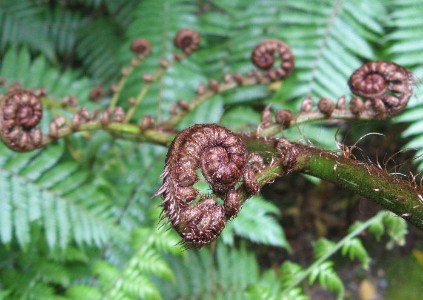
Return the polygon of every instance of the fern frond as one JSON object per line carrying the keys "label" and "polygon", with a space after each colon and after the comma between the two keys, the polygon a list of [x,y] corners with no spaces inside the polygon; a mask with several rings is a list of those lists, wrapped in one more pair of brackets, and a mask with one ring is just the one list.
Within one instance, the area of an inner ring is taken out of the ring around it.
{"label": "fern frond", "polygon": [[279,215],[280,213],[279,209],[271,203],[259,196],[253,196],[243,205],[242,209],[236,219],[229,223],[222,234],[223,240],[230,244],[233,244],[234,234],[247,239],[253,242],[282,247],[290,250],[290,247],[284,235],[284,233],[279,223],[271,215]]}
{"label": "fern frond", "polygon": [[[192,1],[182,0],[168,1],[161,0],[140,2],[133,15],[134,19],[128,28],[125,40],[120,52],[123,63],[128,64],[134,55],[129,51],[131,42],[137,38],[146,38],[152,43],[152,52],[148,59],[141,64],[129,77],[120,99],[126,99],[136,96],[142,88],[144,83],[141,79],[142,74],[153,74],[155,70],[160,69],[160,60],[168,60],[172,59],[172,53],[177,52],[173,45],[173,38],[180,29],[185,28],[199,29],[197,16],[195,14],[197,7]],[[175,66],[168,69],[166,75],[152,85],[147,95],[133,117],[138,120],[142,115],[149,114],[162,118],[168,116],[170,105],[180,99],[190,100],[194,97],[196,89],[201,82],[207,82],[199,65],[195,62],[196,52],[191,56]],[[163,18],[154,17],[158,15]]]}
{"label": "fern frond", "polygon": [[[2,223],[0,234],[1,242],[5,244],[10,243],[14,235],[21,247],[26,248],[30,241],[30,230],[32,223],[40,225],[44,228],[46,239],[50,248],[60,247],[65,248],[72,239],[79,244],[102,245],[118,230],[113,226],[113,222],[104,210],[108,208],[100,200],[105,198],[99,191],[92,187],[87,180],[89,174],[82,170],[77,169],[71,164],[57,164],[63,153],[63,145],[57,145],[41,150],[26,154],[17,154],[9,150],[3,145],[0,149],[2,160],[0,164],[1,206],[0,218]],[[57,179],[50,181],[52,174],[59,175]]]}
{"label": "fern frond", "polygon": [[[167,299],[254,299],[247,296],[250,289],[252,296],[259,278],[258,265],[252,253],[243,248],[238,250],[234,248],[226,248],[221,244],[217,244],[216,252],[214,255],[208,249],[204,249],[194,252],[188,252],[185,260],[174,259],[170,262],[175,273],[176,282],[171,285],[167,282],[163,287],[164,297]],[[262,291],[266,291],[265,286]]]}
{"label": "fern frond", "polygon": [[97,80],[108,83],[112,80],[116,80],[118,78],[121,65],[118,60],[117,51],[122,43],[121,34],[116,23],[106,18],[97,18],[96,20],[78,32],[78,38],[76,47],[78,57],[83,61],[88,70],[89,74]]}
{"label": "fern frond", "polygon": [[[392,0],[388,2],[390,11],[390,22],[387,24],[391,27],[391,32],[386,38],[389,47],[387,53],[394,61],[410,69],[414,74],[415,78],[423,78],[423,67],[421,66],[423,62],[423,45],[421,38],[423,31],[421,24],[421,18],[415,18],[423,13],[423,6],[421,2],[417,0],[403,1]],[[411,138],[409,142],[403,147],[410,148],[423,149],[423,123],[421,120],[421,113],[423,110],[423,91],[418,81],[415,87],[415,95],[411,100],[405,112],[398,117],[395,121],[402,122],[406,122],[410,124],[407,130],[402,133],[403,137]],[[419,150],[416,154],[416,162],[418,163],[420,172],[423,168],[423,158],[421,157],[423,151]]]}
{"label": "fern frond", "polygon": [[[68,95],[74,96],[80,100],[81,104],[89,106],[88,97],[92,84],[87,78],[81,78],[80,73],[70,70],[63,72],[50,66],[46,59],[42,56],[32,59],[28,48],[21,48],[11,47],[6,53],[1,64],[0,76],[4,78],[9,82],[18,82],[23,88],[33,88],[46,87],[49,96],[57,98],[62,98]],[[3,91],[3,86],[0,90]]]}
{"label": "fern frond", "polygon": [[0,51],[4,51],[8,46],[17,44],[29,46],[33,49],[40,51],[51,60],[55,59],[54,45],[49,37],[49,32],[48,27],[43,24],[40,17],[43,11],[41,6],[30,0],[17,1],[9,0],[5,0],[0,3],[0,26],[1,30],[0,37]]}
{"label": "fern frond", "polygon": [[175,236],[170,235],[164,229],[158,230],[151,228],[134,231],[133,248],[133,252],[121,271],[106,261],[99,261],[95,266],[95,271],[100,274],[100,282],[104,288],[103,295],[103,299],[118,299],[127,297],[129,299],[162,299],[159,286],[153,280],[153,278],[160,278],[166,281],[173,281],[175,280],[173,271],[162,255],[174,251],[169,248],[157,247],[157,241],[161,239],[161,246],[175,241]]}

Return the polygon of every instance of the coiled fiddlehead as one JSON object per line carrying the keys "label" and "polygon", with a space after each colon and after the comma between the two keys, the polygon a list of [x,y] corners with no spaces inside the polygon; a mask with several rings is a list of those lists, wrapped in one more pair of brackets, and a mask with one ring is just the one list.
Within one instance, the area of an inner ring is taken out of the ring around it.
{"label": "coiled fiddlehead", "polygon": [[407,104],[412,95],[412,91],[414,80],[412,73],[404,67],[391,62],[379,61],[375,61],[364,64],[352,74],[348,82],[351,91],[357,95],[370,100],[369,105],[373,108],[375,115],[392,115],[402,110]]}
{"label": "coiled fiddlehead", "polygon": [[183,29],[179,31],[175,37],[174,41],[174,45],[182,50],[185,54],[189,55],[190,54],[194,51],[199,48],[200,42],[200,34],[197,32],[193,30],[189,29]]}
{"label": "coiled fiddlehead", "polygon": [[[295,63],[293,54],[289,46],[280,40],[270,39],[271,40],[266,40],[257,45],[252,52],[251,57],[252,61],[258,68],[266,70],[266,74],[269,79],[273,81],[279,80],[284,78],[290,75],[294,68]],[[280,62],[279,66],[274,67],[275,61],[275,53],[279,56]]]}
{"label": "coiled fiddlehead", "polygon": [[152,50],[152,47],[151,42],[145,39],[137,39],[133,41],[130,46],[131,51],[139,55],[144,57],[150,54]]}
{"label": "coiled fiddlehead", "polygon": [[[169,149],[167,156],[164,170],[162,176],[164,183],[156,195],[163,195],[164,199],[162,204],[165,215],[187,245],[196,248],[201,247],[214,241],[224,228],[226,221],[237,214],[241,205],[235,186],[243,176],[247,190],[251,193],[258,193],[259,188],[254,175],[261,170],[263,163],[261,156],[254,154],[249,155],[243,142],[234,133],[217,125],[209,124],[207,125],[195,125],[181,132],[176,136]],[[201,195],[194,185],[198,180],[196,170],[200,168],[204,177],[210,185],[214,194],[224,199],[224,205],[219,204],[211,195],[203,195],[198,202],[194,201]]]}
{"label": "coiled fiddlehead", "polygon": [[31,92],[26,90],[14,90],[3,96],[0,102],[0,137],[5,144],[10,148],[16,151],[21,152],[29,151],[42,146],[42,134],[40,128],[34,128],[38,125],[42,118],[43,110],[40,99]]}

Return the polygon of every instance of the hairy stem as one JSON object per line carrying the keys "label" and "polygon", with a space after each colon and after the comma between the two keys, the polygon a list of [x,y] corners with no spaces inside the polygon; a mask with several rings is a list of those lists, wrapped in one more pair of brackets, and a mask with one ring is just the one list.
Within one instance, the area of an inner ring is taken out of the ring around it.
{"label": "hairy stem", "polygon": [[[305,173],[320,178],[338,185],[356,194],[363,196],[389,210],[406,220],[423,231],[423,192],[421,188],[411,180],[407,181],[390,174],[385,170],[375,165],[340,156],[334,153],[303,145],[292,143],[292,149],[291,153],[295,153],[295,156],[289,158],[291,165],[285,168],[286,159],[282,158],[279,162],[274,163],[263,171],[258,178],[259,183],[263,184],[271,182],[277,177],[282,176],[293,171]],[[245,139],[247,146],[251,145],[252,149],[256,149],[256,143],[252,143],[250,139]],[[262,149],[269,153],[269,142],[268,147]],[[273,154],[278,151],[274,146]]]}

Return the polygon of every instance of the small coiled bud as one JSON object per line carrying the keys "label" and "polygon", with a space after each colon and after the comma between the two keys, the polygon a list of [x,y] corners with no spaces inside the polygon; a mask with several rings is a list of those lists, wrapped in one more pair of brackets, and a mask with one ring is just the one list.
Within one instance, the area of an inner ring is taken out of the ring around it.
{"label": "small coiled bud", "polygon": [[219,83],[215,80],[211,79],[210,81],[209,79],[209,87],[213,92],[218,93],[220,88],[219,87]]}
{"label": "small coiled bud", "polygon": [[142,77],[142,78],[145,82],[149,83],[153,82],[154,78],[151,74],[144,74]]}
{"label": "small coiled bud", "polygon": [[275,113],[275,121],[283,126],[283,128],[288,128],[292,119],[292,113],[288,110],[284,110],[284,109],[282,110],[277,110]]}
{"label": "small coiled bud", "polygon": [[309,112],[313,110],[313,100],[311,96],[306,96],[308,97],[305,97],[301,104],[300,110],[302,111],[300,112]]}
{"label": "small coiled bud", "polygon": [[154,120],[152,116],[150,115],[144,115],[141,120],[140,128],[142,131],[153,128],[154,126]]}
{"label": "small coiled bud", "polygon": [[353,114],[358,116],[362,114],[365,110],[365,105],[363,101],[359,98],[357,97],[353,97],[350,102],[349,106],[350,110]]}
{"label": "small coiled bud", "polygon": [[91,100],[96,101],[98,100],[105,95],[105,91],[104,91],[103,87],[99,86],[95,86],[90,92],[90,94],[89,96]]}
{"label": "small coiled bud", "polygon": [[122,107],[116,107],[113,111],[111,115],[111,119],[115,122],[120,123],[124,121],[125,117],[125,112]]}
{"label": "small coiled bud", "polygon": [[137,39],[132,42],[130,47],[131,51],[140,56],[144,57],[150,54],[152,50],[152,46],[150,42],[148,40],[144,39]]}
{"label": "small coiled bud", "polygon": [[39,98],[29,91],[20,89],[11,91],[2,97],[0,101],[0,137],[7,146],[12,149],[19,152],[30,151],[41,146],[41,132],[35,128],[41,121],[43,114],[43,110],[41,102]]}
{"label": "small coiled bud", "polygon": [[355,94],[370,100],[373,105],[373,111],[376,116],[392,115],[402,110],[407,104],[412,94],[412,90],[414,82],[414,76],[410,71],[403,67],[392,62],[380,61],[375,61],[364,64],[352,74],[348,82],[351,91]]}
{"label": "small coiled bud", "polygon": [[318,108],[320,112],[327,116],[331,116],[331,115],[335,109],[335,105],[332,100],[331,100],[327,98],[320,98],[319,102],[318,103]]}
{"label": "small coiled bud", "polygon": [[[284,42],[274,39],[266,40],[257,45],[254,49],[251,55],[252,62],[259,68],[266,70],[266,74],[268,78],[272,81],[280,80],[289,76],[292,72],[294,68],[294,57],[292,53],[290,48]],[[281,61],[279,66],[275,66],[275,55],[276,53]]]}
{"label": "small coiled bud", "polygon": [[174,41],[174,45],[179,48],[186,54],[188,55],[199,48],[200,44],[200,34],[197,32],[191,29],[183,29],[179,31],[175,37]]}
{"label": "small coiled bud", "polygon": [[182,110],[185,111],[189,111],[190,107],[189,108],[189,103],[184,100],[178,100],[177,103],[178,107]]}

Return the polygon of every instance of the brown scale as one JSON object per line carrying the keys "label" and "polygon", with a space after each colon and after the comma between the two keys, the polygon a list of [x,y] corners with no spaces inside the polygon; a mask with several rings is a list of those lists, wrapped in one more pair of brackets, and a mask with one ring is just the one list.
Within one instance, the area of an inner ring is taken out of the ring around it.
{"label": "brown scale", "polygon": [[40,129],[35,128],[41,120],[43,115],[43,110],[41,102],[39,98],[29,91],[20,89],[11,91],[2,97],[0,101],[0,137],[5,144],[10,148],[16,151],[21,152],[29,151],[42,146],[42,135]]}
{"label": "brown scale", "polygon": [[[391,62],[379,61],[375,61],[364,64],[352,74],[348,82],[351,91],[357,95],[370,100],[373,110],[376,115],[381,115],[385,114],[390,115],[400,111],[406,106],[412,94],[412,89],[414,82],[412,72],[401,66]],[[355,112],[358,110],[354,108]]]}
{"label": "brown scale", "polygon": [[[164,199],[162,203],[165,215],[187,245],[191,247],[198,248],[208,244],[215,240],[224,228],[226,221],[238,214],[241,202],[235,186],[243,177],[247,190],[251,193],[258,193],[260,188],[254,176],[262,170],[263,160],[257,153],[249,155],[244,144],[237,135],[222,127],[214,124],[195,125],[181,132],[176,136],[169,149],[166,159],[165,167],[162,175],[163,184],[156,195],[163,195]],[[201,169],[203,176],[210,185],[214,194],[224,199],[224,205],[219,204],[211,195],[201,195],[194,185],[198,180],[196,169]],[[195,202],[198,196],[202,196],[199,201]]]}
{"label": "brown scale", "polygon": [[[272,81],[276,81],[285,78],[291,74],[294,68],[294,57],[292,52],[290,48],[283,42],[279,40],[272,39],[266,40],[257,45],[254,49],[251,56],[252,61],[257,67],[261,69],[266,70],[266,76]],[[279,66],[275,67],[275,55],[276,53],[281,61]]]}
{"label": "brown scale", "polygon": [[175,37],[174,41],[174,45],[179,48],[186,54],[188,55],[199,48],[200,44],[200,34],[197,32],[193,30],[189,29],[183,29],[179,31]]}

